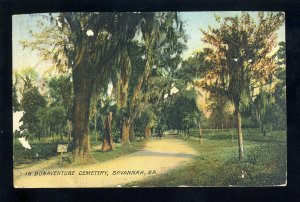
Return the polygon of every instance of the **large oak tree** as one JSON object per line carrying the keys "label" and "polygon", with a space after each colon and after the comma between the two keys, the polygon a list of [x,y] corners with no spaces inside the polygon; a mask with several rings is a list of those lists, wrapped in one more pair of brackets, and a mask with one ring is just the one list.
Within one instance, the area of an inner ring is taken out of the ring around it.
{"label": "large oak tree", "polygon": [[[130,133],[132,136],[134,121],[135,119],[140,112],[141,100],[145,100],[143,94],[143,88],[148,85],[148,84],[153,68],[161,69],[165,69],[166,72],[176,68],[181,60],[180,56],[184,48],[185,36],[181,19],[177,12],[157,12],[155,13],[146,13],[141,25],[142,37],[142,45],[145,49],[144,58],[144,62],[140,61],[133,62],[137,59],[130,58],[131,64],[127,67],[138,65],[144,65],[141,67],[135,67],[139,71],[132,71],[131,74],[123,74],[122,81],[127,81],[121,86],[127,86],[126,82],[131,84],[129,87],[129,96],[123,94],[122,98],[127,98],[126,103],[124,99],[121,105],[123,109],[124,115],[122,127],[122,143],[127,144],[130,140]],[[135,58],[137,55],[133,55]],[[137,78],[133,78],[134,75]]]}
{"label": "large oak tree", "polygon": [[203,41],[210,47],[204,50],[206,57],[206,61],[210,63],[210,67],[206,67],[205,76],[207,79],[203,81],[202,85],[205,89],[214,94],[220,94],[228,98],[234,105],[238,137],[239,159],[243,159],[243,147],[242,122],[240,109],[242,104],[249,104],[249,100],[257,95],[257,89],[264,85],[268,85],[271,81],[276,69],[276,62],[273,56],[277,45],[277,30],[284,24],[284,17],[283,13],[267,13],[259,12],[257,18],[258,23],[253,20],[248,13],[244,12],[240,16],[220,18],[216,18],[219,24],[219,28],[213,28],[209,27],[208,31],[202,30],[203,36]]}
{"label": "large oak tree", "polygon": [[33,33],[35,41],[28,43],[23,43],[24,47],[29,46],[34,49],[39,51],[45,59],[51,58],[55,61],[56,67],[62,69],[66,66],[71,70],[74,94],[73,111],[73,128],[74,154],[74,160],[80,163],[84,163],[91,160],[90,149],[90,144],[88,128],[89,119],[90,101],[94,85],[97,80],[98,85],[103,87],[107,85],[107,81],[111,70],[117,67],[112,65],[115,60],[120,54],[126,50],[126,44],[132,40],[141,24],[142,14],[136,13],[128,13],[112,12],[110,13],[66,13],[54,14],[50,17],[46,16],[52,22],[51,26],[44,26],[40,33]]}

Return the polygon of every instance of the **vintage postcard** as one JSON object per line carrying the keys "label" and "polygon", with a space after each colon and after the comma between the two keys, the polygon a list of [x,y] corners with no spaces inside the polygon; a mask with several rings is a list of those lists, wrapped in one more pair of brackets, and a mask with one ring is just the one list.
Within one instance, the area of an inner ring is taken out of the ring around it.
{"label": "vintage postcard", "polygon": [[209,186],[287,186],[287,162],[286,85],[285,12],[246,12],[228,11],[224,12],[73,12],[25,14],[12,16],[13,62],[13,94],[13,144],[14,188],[31,188],[164,187]]}

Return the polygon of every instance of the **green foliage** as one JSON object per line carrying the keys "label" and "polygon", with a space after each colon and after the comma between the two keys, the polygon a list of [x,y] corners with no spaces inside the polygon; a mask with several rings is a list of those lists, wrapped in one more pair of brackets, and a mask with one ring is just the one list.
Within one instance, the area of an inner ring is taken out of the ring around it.
{"label": "green foliage", "polygon": [[[48,79],[47,84],[49,95],[49,105],[47,109],[43,109],[40,113],[41,123],[46,134],[47,133],[52,133],[50,134],[60,133],[62,138],[62,133],[65,133],[67,128],[67,120],[72,120],[73,91],[73,84],[71,78],[71,76],[63,74],[58,75],[60,76],[53,76]],[[48,128],[50,130],[47,132],[46,132]]]}
{"label": "green foliage", "polygon": [[73,98],[72,87],[72,83],[70,77],[71,76],[66,76],[62,74],[58,76],[51,77],[48,82],[48,89],[51,101],[51,105],[58,105],[63,106],[66,111],[68,111],[71,107]]}
{"label": "green foliage", "polygon": [[286,83],[285,74],[286,70],[285,63],[285,43],[281,42],[279,44],[279,49],[273,57],[277,59],[277,66],[276,70],[272,79],[273,81],[268,85],[262,86],[259,88],[259,92],[248,107],[243,107],[247,110],[244,110],[244,115],[249,118],[254,122],[254,126],[259,126],[264,134],[273,129],[278,130],[284,130],[286,127]]}
{"label": "green foliage", "polygon": [[12,90],[16,92],[15,96],[19,96],[22,97],[26,90],[30,89],[39,84],[39,76],[35,69],[31,67],[28,67],[21,70],[22,71],[13,72],[13,88],[16,88]]}
{"label": "green foliage", "polygon": [[145,128],[148,126],[153,127],[157,122],[158,117],[155,116],[153,109],[151,110],[147,110],[142,113],[141,112],[141,116],[136,118],[135,123],[135,127],[137,134],[141,137],[143,137],[145,132]]}
{"label": "green foliage", "polygon": [[186,83],[190,82],[191,83],[196,83],[197,81],[197,79],[201,78],[205,75],[203,73],[205,72],[204,69],[207,68],[208,64],[207,65],[208,61],[205,61],[205,57],[206,55],[202,52],[200,52],[188,58],[182,62],[182,66],[175,72],[175,77],[182,80]]}
{"label": "green foliage", "polygon": [[128,52],[131,64],[131,72],[130,70],[128,85],[129,83],[128,95],[130,99],[133,95],[135,88],[137,85],[140,77],[143,77],[143,75],[145,68],[146,62],[146,58],[145,54],[146,52],[145,45],[137,42],[132,42],[134,43],[129,44],[128,48]]}
{"label": "green foliage", "polygon": [[[213,113],[212,119],[221,120],[219,125],[223,126],[223,121],[225,117],[225,106],[229,100],[234,106],[239,139],[240,141],[238,145],[240,159],[243,159],[242,119],[240,115],[242,107],[247,108],[252,104],[252,99],[257,96],[257,89],[260,94],[257,99],[256,103],[257,105],[255,114],[263,133],[266,134],[265,125],[266,99],[262,92],[264,86],[268,86],[274,83],[273,77],[277,69],[276,58],[274,53],[277,45],[277,32],[284,22],[284,14],[281,12],[268,12],[265,16],[265,12],[259,12],[257,22],[250,17],[249,13],[243,12],[239,15],[229,17],[225,17],[221,20],[218,16],[216,16],[219,26],[215,28],[208,27],[208,30],[201,30],[203,35],[202,41],[207,45],[196,57],[198,61],[191,57],[185,65],[191,67],[191,70],[196,69],[200,70],[199,74],[203,79],[198,82],[198,86],[209,93],[210,101],[210,109]],[[268,98],[269,104],[271,99]]]}
{"label": "green foliage", "polygon": [[[57,144],[67,144],[67,141],[56,140],[52,141],[48,140],[42,141],[29,142],[32,149],[25,149],[18,140],[14,144],[14,167],[20,166],[24,164],[30,164],[44,160],[49,160],[49,158],[54,157],[59,155],[57,152]],[[143,141],[139,141],[132,144],[125,148],[120,146],[121,145],[116,145],[115,150],[108,152],[104,152],[97,150],[93,149],[92,154],[97,162],[101,162],[105,161],[138,151],[144,146],[145,142]],[[98,141],[97,143],[93,145],[99,145]]]}
{"label": "green foliage", "polygon": [[[89,123],[90,131],[91,131],[99,133],[100,131],[100,138],[102,138],[104,131],[105,121],[109,112],[112,112],[112,118],[113,116],[112,123],[112,134],[116,143],[119,140],[120,136],[122,115],[122,111],[117,107],[115,100],[101,93],[100,96],[96,97],[93,98],[93,106],[90,111],[94,110],[93,111],[93,115],[90,117],[92,118],[90,124]],[[96,125],[96,131],[95,128],[95,123]]]}
{"label": "green foliage", "polygon": [[18,166],[22,164],[28,164],[33,163],[39,160],[47,160],[51,157],[58,155],[57,152],[57,145],[60,144],[66,144],[66,142],[62,141],[47,141],[29,142],[31,149],[25,149],[18,140],[14,143],[14,154],[13,152],[14,158],[14,166]]}
{"label": "green foliage", "polygon": [[[247,134],[247,140],[244,142],[245,146],[245,157],[244,161],[238,161],[236,142],[230,141],[224,141],[223,137],[228,135],[229,138],[230,133],[223,134],[217,131],[205,132],[204,137],[203,144],[200,145],[198,140],[193,138],[186,139],[187,143],[198,152],[198,156],[188,163],[167,173],[157,176],[151,178],[142,182],[135,182],[126,186],[182,186],[180,185],[189,186],[268,186],[285,184],[286,176],[286,132],[279,131],[273,132],[270,136],[262,137],[258,130],[248,129],[243,131]],[[215,138],[209,138],[211,136]]]}
{"label": "green foliage", "polygon": [[277,116],[280,121],[279,125],[274,123],[274,127],[275,126],[281,126],[282,129],[286,128],[286,112],[287,114],[286,105],[286,50],[285,43],[280,41],[279,45],[279,49],[277,53],[278,60],[277,64],[278,66],[278,70],[276,73],[275,77],[278,79],[274,94],[275,100],[275,105],[277,105],[273,107],[278,110],[273,110],[275,111]]}
{"label": "green foliage", "polygon": [[60,134],[61,134],[65,133],[66,129],[66,120],[67,122],[66,116],[66,112],[63,106],[50,106],[50,107],[46,107],[40,108],[39,109],[36,113],[39,121],[36,123],[39,127],[40,128],[39,133],[44,135],[42,136],[46,137],[49,135]]}
{"label": "green foliage", "polygon": [[286,144],[274,144],[263,145],[252,148],[248,151],[245,157],[245,161],[239,162],[235,159],[237,158],[230,159],[223,165],[216,177],[221,184],[245,186],[256,186],[277,185],[281,185],[286,183]]}
{"label": "green foliage", "polygon": [[[31,68],[26,69],[19,75],[23,84],[23,90],[13,86],[13,110],[18,110],[17,90],[22,91],[21,107],[25,112],[23,119],[23,129],[28,129],[28,134],[45,135],[64,132],[68,115],[73,112],[71,107],[75,98],[90,106],[90,114],[83,114],[81,120],[87,120],[85,116],[93,117],[90,127],[94,126],[95,132],[99,129],[103,130],[104,121],[108,112],[113,112],[113,133],[115,137],[120,134],[122,122],[125,118],[132,118],[139,133],[143,132],[146,126],[158,124],[165,125],[169,128],[182,130],[187,127],[196,127],[202,116],[195,102],[196,95],[194,87],[199,86],[211,93],[209,109],[212,113],[211,123],[221,126],[226,118],[233,120],[226,109],[228,102],[233,100],[236,108],[245,107],[243,116],[247,117],[248,125],[253,126],[253,115],[250,108],[256,105],[256,120],[265,124],[271,123],[271,128],[285,129],[286,110],[285,95],[285,44],[280,43],[280,48],[276,55],[272,55],[277,42],[275,32],[284,22],[282,13],[259,14],[257,23],[245,12],[241,16],[221,18],[216,16],[220,28],[211,28],[203,32],[203,41],[210,46],[182,63],[181,54],[185,48],[186,36],[180,16],[175,12],[121,13],[62,13],[50,16],[51,22],[38,33],[33,33],[34,42],[22,42],[24,46],[39,51],[44,58],[54,60],[56,68],[65,73],[67,69],[71,70],[72,77],[63,75],[51,77],[48,82],[49,98],[49,109],[47,102],[34,85],[38,80],[38,74]],[[255,89],[268,84],[277,79],[274,95],[275,102],[269,102],[269,92],[263,92],[261,88],[259,95],[253,101],[253,106],[249,105]],[[233,136],[226,134],[222,136],[208,136],[208,140],[219,139],[225,139]],[[113,95],[106,95],[109,81],[113,86]],[[170,91],[174,85],[180,92],[173,96]],[[83,125],[78,134],[87,127],[80,120],[77,124]],[[234,175],[243,165],[236,170],[232,169]],[[204,82],[197,80],[204,77]],[[93,35],[86,35],[91,31]],[[122,100],[126,104],[119,104]],[[186,89],[192,86],[192,90]]]}
{"label": "green foliage", "polygon": [[[248,128],[244,130],[243,136],[245,140],[245,141],[258,142],[265,143],[274,142],[285,143],[286,141],[286,133],[283,131],[270,131],[268,136],[262,136],[260,132],[260,129],[256,128]],[[219,129],[203,129],[202,131],[203,135],[206,139],[213,140],[220,140],[233,141],[237,140],[237,136],[235,135],[236,131],[237,130],[232,128],[230,129],[225,129],[222,131]],[[192,128],[190,131],[190,136],[192,136],[198,138],[199,136],[199,132],[197,128]]]}
{"label": "green foliage", "polygon": [[185,116],[182,121],[185,126],[189,128],[196,127],[197,127],[197,125],[201,118],[200,112],[197,110],[195,111],[190,113]]}
{"label": "green foliage", "polygon": [[57,132],[62,132],[62,128],[63,130],[66,124],[66,113],[65,109],[61,106],[54,106],[56,107],[51,107],[49,112],[50,122],[50,126],[52,129],[56,129]]}
{"label": "green foliage", "polygon": [[20,110],[20,104],[18,100],[18,96],[17,91],[15,83],[12,87],[12,102],[13,112],[21,111]]}
{"label": "green foliage", "polygon": [[[138,133],[145,131],[145,127],[152,127],[161,120],[156,120],[162,116],[162,109],[164,105],[164,95],[169,93],[173,80],[172,75],[174,71],[178,66],[181,61],[180,55],[185,47],[184,43],[185,37],[186,37],[182,28],[182,23],[176,12],[159,12],[155,13],[145,13],[144,20],[141,25],[142,38],[139,42],[135,41],[128,46],[128,54],[131,66],[128,75],[121,73],[121,82],[123,84],[118,86],[118,91],[123,90],[127,82],[128,84],[128,95],[125,106],[121,104],[121,109],[122,113],[127,120],[132,120],[133,125],[137,125],[142,128],[137,128]],[[127,92],[123,92],[118,98],[123,102]]]}
{"label": "green foliage", "polygon": [[247,105],[254,93],[254,89],[260,86],[266,85],[272,82],[272,74],[276,68],[276,64],[270,55],[277,45],[275,32],[281,27],[284,21],[283,13],[273,13],[271,12],[266,15],[261,11],[258,15],[259,20],[256,24],[248,13],[242,13],[241,16],[227,17],[222,20],[219,28],[211,28],[207,31],[201,30],[204,36],[203,41],[211,46],[211,48],[203,50],[210,67],[204,69],[204,76],[209,79],[202,86],[211,93],[224,95],[235,104],[236,108],[242,105]]}
{"label": "green foliage", "polygon": [[211,113],[210,120],[213,126],[214,125],[216,127],[223,128],[226,121],[226,120],[228,121],[231,114],[227,110],[227,109],[230,104],[227,98],[218,93],[214,93],[216,94],[211,94],[211,95],[207,100],[208,104],[207,108]]}
{"label": "green foliage", "polygon": [[24,114],[20,121],[23,121],[23,125],[19,128],[22,130],[27,129],[29,133],[33,135],[37,134],[40,130],[38,126],[39,119],[37,115],[38,110],[46,106],[46,99],[39,92],[37,87],[32,87],[34,88],[28,89],[25,91],[21,100],[21,108],[24,112]]}
{"label": "green foliage", "polygon": [[195,98],[186,96],[177,96],[174,98],[174,102],[170,105],[165,107],[165,118],[165,122],[167,125],[168,129],[175,129],[182,130],[186,128],[187,126],[194,127],[196,126],[198,121],[200,121],[200,112],[195,102]]}
{"label": "green foliage", "polygon": [[[45,60],[52,60],[56,69],[65,73],[67,69],[71,69],[72,73],[72,79],[74,86],[74,100],[86,92],[94,89],[93,96],[107,90],[107,84],[111,81],[119,90],[124,91],[120,97],[125,100],[125,103],[130,103],[130,109],[121,109],[120,116],[129,114],[135,118],[136,114],[133,108],[138,108],[143,96],[139,94],[142,90],[146,93],[145,87],[148,81],[153,65],[164,68],[166,72],[171,72],[177,67],[181,60],[180,56],[185,46],[186,38],[180,18],[176,12],[157,12],[127,13],[117,12],[107,13],[100,12],[96,13],[68,13],[50,14],[49,18],[51,22],[43,23],[39,23],[40,33],[31,32],[33,41],[21,41],[24,48],[30,48],[37,51],[43,56]],[[52,99],[50,105],[56,105],[63,106],[68,113],[70,110],[70,86],[67,78],[57,77],[53,77],[48,83],[50,98]],[[99,116],[98,108],[88,115],[93,116],[94,120]],[[85,96],[87,104],[91,97]],[[128,78],[130,86],[127,90]],[[118,86],[119,80],[123,84]],[[95,128],[97,122],[93,121]],[[126,98],[129,91],[129,99]],[[115,98],[118,104],[119,98]],[[142,102],[147,103],[146,98]],[[134,67],[132,72],[130,67]]]}

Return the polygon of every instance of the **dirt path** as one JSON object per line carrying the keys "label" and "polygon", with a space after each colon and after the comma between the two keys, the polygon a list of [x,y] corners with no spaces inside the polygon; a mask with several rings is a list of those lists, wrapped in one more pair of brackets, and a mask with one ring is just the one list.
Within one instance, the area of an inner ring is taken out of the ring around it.
{"label": "dirt path", "polygon": [[[143,150],[127,155],[109,161],[87,165],[68,168],[47,169],[43,170],[46,174],[34,176],[25,176],[25,172],[29,172],[30,169],[23,170],[15,169],[14,172],[18,176],[15,176],[14,186],[17,188],[27,187],[25,188],[44,187],[117,187],[131,182],[140,181],[152,176],[164,173],[171,169],[184,164],[198,154],[183,141],[171,136],[167,136],[166,139],[159,140],[157,139],[153,139],[147,142]],[[32,167],[32,171],[36,171],[36,168]],[[57,171],[55,175],[53,171]]]}
{"label": "dirt path", "polygon": [[22,168],[15,168],[14,171],[14,177],[17,178],[21,177],[24,173],[28,172],[41,170],[48,169],[57,165],[58,161],[59,161],[57,157],[54,157],[50,159],[34,165]]}

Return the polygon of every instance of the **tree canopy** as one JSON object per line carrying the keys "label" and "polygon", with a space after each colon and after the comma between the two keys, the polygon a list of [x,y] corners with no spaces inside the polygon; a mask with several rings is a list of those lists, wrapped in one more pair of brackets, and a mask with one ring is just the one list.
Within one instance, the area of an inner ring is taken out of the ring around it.
{"label": "tree canopy", "polygon": [[[264,135],[269,126],[284,130],[286,105],[285,98],[286,89],[285,74],[285,42],[277,42],[277,30],[284,24],[284,14],[280,12],[258,12],[257,19],[253,19],[249,13],[243,12],[239,15],[222,18],[216,15],[217,26],[201,30],[204,44],[193,56],[184,59],[183,54],[187,47],[188,34],[184,27],[184,22],[178,12],[68,12],[64,13],[43,14],[42,20],[38,23],[39,31],[31,31],[32,40],[21,41],[23,47],[38,51],[44,60],[50,60],[53,66],[49,74],[41,76],[32,68],[27,68],[15,74],[13,89],[13,111],[24,110],[23,125],[34,137],[52,134],[61,134],[61,140],[67,132],[71,141],[75,161],[86,163],[93,160],[90,151],[91,134],[95,134],[95,141],[101,140],[103,150],[108,151],[113,149],[113,141],[120,139],[123,146],[126,146],[135,140],[135,131],[142,137],[149,139],[154,128],[159,126],[166,130],[175,129],[180,131],[191,128],[198,128],[200,136],[203,127],[218,128],[236,127],[238,136],[239,150],[239,159],[243,160],[243,144],[242,121],[254,127],[260,127]],[[205,101],[205,109],[200,108],[199,97]],[[204,116],[208,111],[210,116]],[[273,117],[279,117],[276,121]]]}

